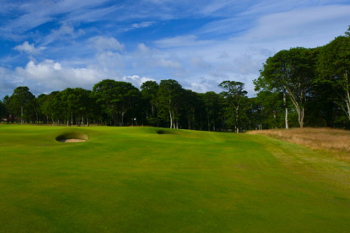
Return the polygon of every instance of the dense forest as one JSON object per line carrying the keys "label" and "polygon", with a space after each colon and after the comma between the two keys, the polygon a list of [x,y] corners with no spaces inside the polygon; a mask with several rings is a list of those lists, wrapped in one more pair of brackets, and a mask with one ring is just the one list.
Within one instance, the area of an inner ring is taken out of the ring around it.
{"label": "dense forest", "polygon": [[314,48],[303,48],[299,47],[280,51],[273,56],[267,59],[260,72],[260,76],[254,82],[257,95],[250,99],[244,89],[244,83],[233,81],[224,81],[219,85],[222,89],[221,94],[211,91],[204,93],[197,93],[190,90],[185,90],[176,80],[168,79],[159,82],[149,81],[143,83],[139,90],[130,83],[106,79],[94,85],[92,91],[81,88],[68,88],[62,91],[55,91],[49,94],[42,94],[35,97],[26,86],[20,86],[16,88],[11,96],[5,96],[0,103],[0,117],[3,122],[12,123],[22,123],[65,125],[87,125],[96,124],[120,126],[143,125],[176,128],[215,131],[228,131],[241,132],[253,129],[285,128],[294,127],[327,127],[350,128],[350,26],[343,36],[339,36],[325,46]]}

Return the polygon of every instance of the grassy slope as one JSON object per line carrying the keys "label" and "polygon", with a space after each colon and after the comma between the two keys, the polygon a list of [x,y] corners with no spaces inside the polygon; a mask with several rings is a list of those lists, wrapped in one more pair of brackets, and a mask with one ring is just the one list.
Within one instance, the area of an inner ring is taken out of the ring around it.
{"label": "grassy slope", "polygon": [[[109,127],[73,128],[34,126],[0,126],[0,232],[188,232],[350,232],[350,165],[324,156],[307,148],[257,135],[244,135],[174,130],[175,134],[156,135],[157,128],[115,128]],[[86,143],[68,144],[56,142],[55,137],[68,131],[77,131],[86,133],[90,138]]]}

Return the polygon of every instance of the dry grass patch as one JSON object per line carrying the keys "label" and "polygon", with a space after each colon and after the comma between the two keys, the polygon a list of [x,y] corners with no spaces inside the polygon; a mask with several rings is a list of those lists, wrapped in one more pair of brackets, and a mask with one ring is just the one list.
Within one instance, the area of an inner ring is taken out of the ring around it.
{"label": "dry grass patch", "polygon": [[338,159],[345,161],[350,162],[350,131],[337,129],[325,128],[295,128],[291,129],[279,129],[263,130],[251,131],[247,134],[259,134],[268,136],[282,140],[309,147],[309,148],[317,150],[324,150],[328,152],[333,156]]}

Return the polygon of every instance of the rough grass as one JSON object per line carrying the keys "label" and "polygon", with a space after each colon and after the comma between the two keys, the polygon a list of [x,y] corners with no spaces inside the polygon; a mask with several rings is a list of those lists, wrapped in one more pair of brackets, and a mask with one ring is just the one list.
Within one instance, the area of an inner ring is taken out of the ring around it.
{"label": "rough grass", "polygon": [[[159,128],[142,127],[138,128],[100,127],[77,128],[33,126],[0,126],[0,232],[350,232],[350,165],[328,157],[316,151],[300,146],[259,135],[253,135],[175,130],[176,134],[172,133],[158,134]],[[85,143],[67,144],[56,142],[55,137],[72,132],[86,135],[89,139]]]}
{"label": "rough grass", "polygon": [[259,134],[264,135],[282,140],[301,145],[306,146],[312,149],[323,151],[324,150],[334,157],[343,161],[350,162],[350,131],[346,130],[326,128],[294,128],[292,129],[277,129],[265,130],[249,131],[248,134]]}

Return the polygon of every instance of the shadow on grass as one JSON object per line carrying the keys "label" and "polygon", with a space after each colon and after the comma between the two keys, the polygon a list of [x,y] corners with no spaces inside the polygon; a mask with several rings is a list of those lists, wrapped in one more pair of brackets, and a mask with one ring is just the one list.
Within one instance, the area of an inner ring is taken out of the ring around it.
{"label": "shadow on grass", "polygon": [[156,133],[159,134],[176,134],[176,132],[175,131],[167,130],[157,130]]}

